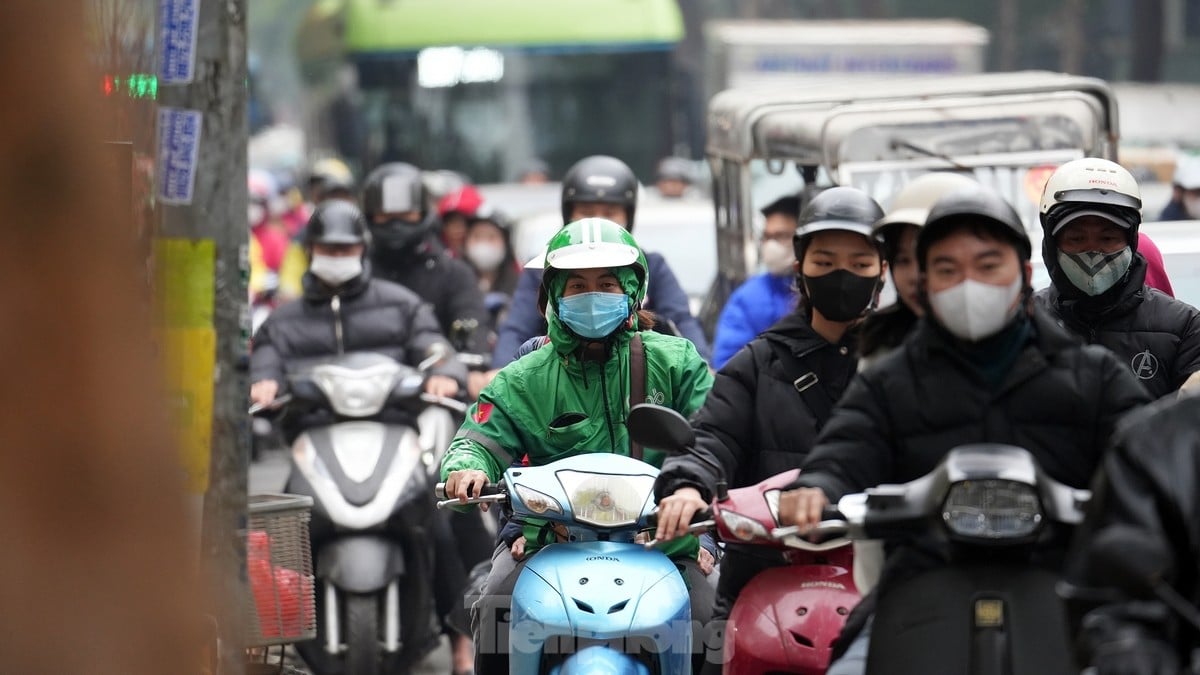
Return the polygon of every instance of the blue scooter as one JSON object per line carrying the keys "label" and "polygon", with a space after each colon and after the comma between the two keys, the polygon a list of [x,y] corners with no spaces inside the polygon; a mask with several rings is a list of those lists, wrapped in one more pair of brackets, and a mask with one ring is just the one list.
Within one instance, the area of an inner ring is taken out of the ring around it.
{"label": "blue scooter", "polygon": [[[634,542],[639,532],[650,528],[648,518],[654,511],[653,486],[659,469],[635,459],[607,453],[577,455],[538,467],[511,467],[500,483],[486,487],[481,496],[465,503],[506,503],[516,518],[549,520],[567,541],[548,545],[529,558],[516,583],[513,594],[510,628],[510,673],[525,675],[571,675],[582,673],[642,674],[690,674],[692,643],[689,596],[683,577],[667,555]],[[457,500],[444,500],[439,507],[462,504]],[[444,485],[438,485],[438,496],[444,498]]]}

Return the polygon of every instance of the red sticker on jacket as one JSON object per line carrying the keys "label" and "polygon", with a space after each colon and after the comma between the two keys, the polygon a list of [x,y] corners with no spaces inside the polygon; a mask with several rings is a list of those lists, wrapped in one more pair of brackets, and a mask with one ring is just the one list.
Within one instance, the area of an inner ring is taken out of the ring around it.
{"label": "red sticker on jacket", "polygon": [[473,417],[474,421],[479,424],[483,424],[487,422],[493,409],[493,404],[489,403],[479,403]]}

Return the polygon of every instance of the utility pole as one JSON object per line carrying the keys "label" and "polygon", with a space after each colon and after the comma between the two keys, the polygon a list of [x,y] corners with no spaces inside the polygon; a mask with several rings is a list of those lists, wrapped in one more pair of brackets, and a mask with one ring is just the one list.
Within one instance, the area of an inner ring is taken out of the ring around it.
{"label": "utility pole", "polygon": [[216,618],[216,634],[220,641],[220,673],[240,675],[244,669],[242,653],[245,549],[239,530],[244,524],[247,500],[248,445],[247,384],[237,365],[246,353],[244,266],[246,245],[247,81],[246,20],[247,0],[159,0],[159,91],[157,190],[163,213],[157,250],[165,326],[164,341],[174,375],[175,401],[184,461],[194,494],[204,497],[198,537],[201,581],[211,601],[204,611]]}

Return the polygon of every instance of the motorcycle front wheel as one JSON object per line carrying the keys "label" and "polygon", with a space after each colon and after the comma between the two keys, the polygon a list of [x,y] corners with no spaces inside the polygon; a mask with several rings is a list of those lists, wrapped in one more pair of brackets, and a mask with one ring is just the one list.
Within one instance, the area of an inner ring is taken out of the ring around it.
{"label": "motorcycle front wheel", "polygon": [[346,642],[345,664],[347,675],[381,675],[381,648],[379,636],[379,605],[377,596],[367,595],[348,594],[345,599],[345,610],[346,620],[344,633]]}

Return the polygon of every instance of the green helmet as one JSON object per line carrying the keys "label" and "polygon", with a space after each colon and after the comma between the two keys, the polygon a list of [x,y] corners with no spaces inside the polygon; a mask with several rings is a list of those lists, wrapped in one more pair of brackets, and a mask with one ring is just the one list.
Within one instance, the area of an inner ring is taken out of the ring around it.
{"label": "green helmet", "polygon": [[550,288],[555,270],[564,270],[598,268],[630,268],[636,276],[636,289],[625,289],[632,299],[635,307],[640,307],[646,295],[648,266],[645,256],[633,236],[624,228],[614,222],[599,218],[586,218],[568,224],[558,231],[547,244],[544,254],[525,267],[537,267],[539,262],[545,271],[539,291],[538,306],[544,313],[550,296]]}

